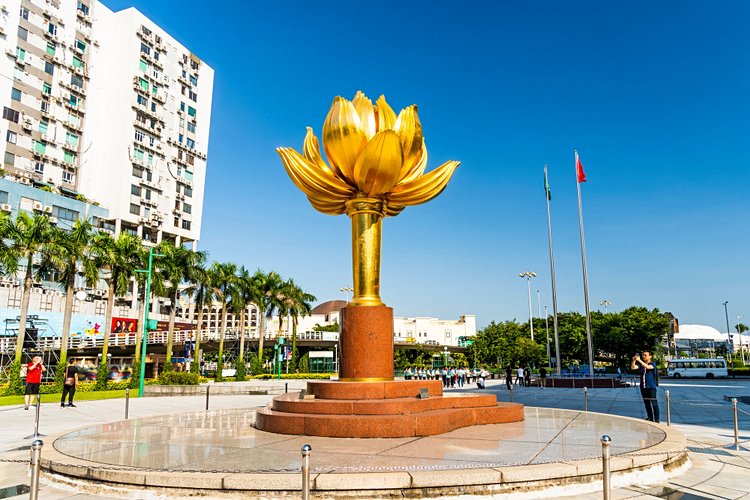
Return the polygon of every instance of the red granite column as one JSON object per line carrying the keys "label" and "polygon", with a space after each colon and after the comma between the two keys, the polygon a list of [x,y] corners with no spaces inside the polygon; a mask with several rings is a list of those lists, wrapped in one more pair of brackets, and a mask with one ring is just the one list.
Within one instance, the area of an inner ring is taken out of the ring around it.
{"label": "red granite column", "polygon": [[347,306],[341,310],[341,332],[339,340],[340,360],[340,368],[339,372],[340,380],[347,381],[389,381],[394,379],[393,358],[394,354],[393,339],[393,309],[386,306]]}

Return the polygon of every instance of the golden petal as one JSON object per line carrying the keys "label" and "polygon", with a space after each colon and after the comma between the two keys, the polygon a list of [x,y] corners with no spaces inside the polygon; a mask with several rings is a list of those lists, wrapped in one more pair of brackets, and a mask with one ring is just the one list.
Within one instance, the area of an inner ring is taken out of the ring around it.
{"label": "golden petal", "polygon": [[365,94],[358,90],[352,102],[359,117],[362,128],[368,141],[377,133],[377,128],[375,114],[375,110],[371,100],[367,98]]}
{"label": "golden petal", "polygon": [[419,120],[416,105],[412,105],[402,110],[399,115],[394,128],[401,138],[404,157],[404,169],[402,172],[402,177],[406,177],[412,170],[419,160],[421,155],[421,151],[424,146],[424,142],[421,124]]}
{"label": "golden petal", "polygon": [[456,168],[460,165],[460,162],[454,161],[448,161],[436,169],[408,183],[400,184],[393,189],[388,197],[389,202],[398,205],[410,206],[427,202],[439,195],[446,186]]}
{"label": "golden petal", "polygon": [[320,212],[331,215],[339,215],[345,213],[346,208],[345,206],[345,202],[323,202],[313,198],[309,197],[308,198],[309,201],[314,208]]}
{"label": "golden petal", "polygon": [[308,196],[325,201],[333,201],[346,200],[354,194],[355,189],[337,178],[319,169],[296,151],[291,148],[277,148],[277,151],[288,174],[297,187]]}
{"label": "golden petal", "polygon": [[393,203],[387,203],[385,209],[385,216],[390,217],[398,215],[400,212],[404,210],[405,206],[392,204]]}
{"label": "golden petal", "polygon": [[377,129],[378,132],[393,128],[396,122],[397,117],[394,111],[388,104],[383,94],[381,95],[376,102],[376,107]]}
{"label": "golden petal", "polygon": [[376,196],[388,192],[396,183],[400,174],[403,158],[399,136],[394,130],[386,130],[379,133],[369,141],[357,160],[354,170],[354,174],[359,191],[367,196]]}
{"label": "golden petal", "polygon": [[352,103],[341,97],[336,97],[331,107],[323,127],[323,143],[325,152],[333,170],[342,179],[354,185],[353,169],[359,155],[366,145],[367,140],[358,115]]}
{"label": "golden petal", "polygon": [[412,181],[423,175],[426,168],[428,156],[425,143],[423,138],[422,143],[422,147],[419,152],[419,156],[411,168],[407,168],[406,163],[402,169],[402,178],[398,180],[398,184],[404,184]]}
{"label": "golden petal", "polygon": [[332,176],[336,175],[328,165],[324,161],[320,152],[318,139],[315,135],[311,127],[307,127],[307,132],[303,146],[303,152],[306,159],[310,162],[328,173]]}

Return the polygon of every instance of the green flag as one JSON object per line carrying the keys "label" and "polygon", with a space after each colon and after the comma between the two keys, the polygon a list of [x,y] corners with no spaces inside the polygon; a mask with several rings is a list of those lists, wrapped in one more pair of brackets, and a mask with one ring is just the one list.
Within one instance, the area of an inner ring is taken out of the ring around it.
{"label": "green flag", "polygon": [[547,199],[547,200],[551,200],[551,191],[549,185],[546,166],[545,165],[544,174],[544,186]]}

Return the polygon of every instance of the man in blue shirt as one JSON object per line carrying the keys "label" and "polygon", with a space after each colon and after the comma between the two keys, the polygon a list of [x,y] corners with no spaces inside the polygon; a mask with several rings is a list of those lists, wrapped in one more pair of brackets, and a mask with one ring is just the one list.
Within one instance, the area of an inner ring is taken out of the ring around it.
{"label": "man in blue shirt", "polygon": [[649,351],[642,351],[642,358],[637,354],[632,358],[631,369],[641,369],[640,386],[641,394],[645,405],[647,416],[647,420],[659,423],[660,418],[657,397],[658,376],[656,363],[652,359],[653,352]]}

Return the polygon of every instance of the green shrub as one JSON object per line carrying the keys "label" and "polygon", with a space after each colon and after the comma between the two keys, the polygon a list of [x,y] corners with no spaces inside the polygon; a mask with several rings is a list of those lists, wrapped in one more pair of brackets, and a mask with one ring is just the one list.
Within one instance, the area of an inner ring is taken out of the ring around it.
{"label": "green shrub", "polygon": [[252,354],[250,363],[251,365],[251,371],[252,375],[259,375],[264,372],[263,363],[261,359]]}
{"label": "green shrub", "polygon": [[140,371],[140,360],[138,360],[133,362],[131,376],[127,383],[127,387],[131,389],[139,389]]}
{"label": "green shrub", "polygon": [[247,365],[243,358],[238,358],[235,363],[236,372],[235,381],[245,381],[247,378]]}
{"label": "green shrub", "polygon": [[309,371],[309,353],[305,353],[299,360],[298,364],[298,368],[297,366],[299,372],[305,373]]}
{"label": "green shrub", "polygon": [[100,362],[97,369],[97,378],[95,386],[95,390],[108,390],[107,384],[110,371],[109,370],[108,363],[104,362]]}
{"label": "green shrub", "polygon": [[24,390],[23,382],[20,375],[21,363],[20,361],[16,361],[11,364],[9,371],[9,381],[8,385],[4,389],[3,395],[18,395],[23,394]]}
{"label": "green shrub", "polygon": [[159,384],[164,385],[199,385],[200,378],[197,374],[190,372],[180,372],[168,371],[162,373],[159,378]]}
{"label": "green shrub", "polygon": [[[293,373],[288,374],[282,373],[280,379],[330,379],[331,376],[336,374],[330,373]],[[251,378],[256,379],[260,379],[265,380],[278,378],[278,374],[269,374],[265,373],[265,374],[256,375]]]}

